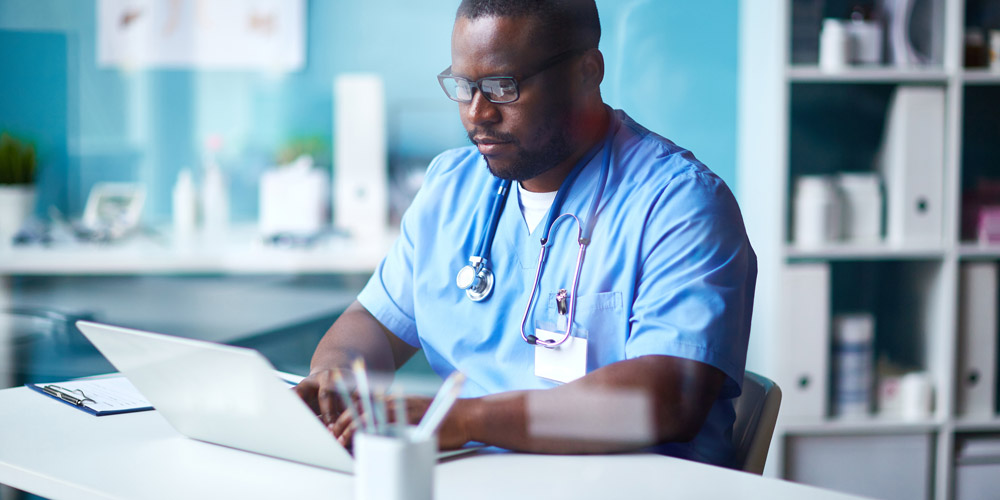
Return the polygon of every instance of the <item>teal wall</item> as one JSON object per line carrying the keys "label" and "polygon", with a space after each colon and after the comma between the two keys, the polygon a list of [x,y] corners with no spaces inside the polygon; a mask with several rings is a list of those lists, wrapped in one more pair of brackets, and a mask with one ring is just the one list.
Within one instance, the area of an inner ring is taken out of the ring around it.
{"label": "teal wall", "polygon": [[[0,106],[0,125],[35,138],[48,160],[42,180],[42,204],[55,204],[73,216],[79,214],[91,185],[99,181],[137,181],[148,185],[147,222],[160,222],[169,219],[170,191],[179,168],[198,166],[204,137],[219,133],[225,141],[221,161],[230,178],[235,220],[252,220],[256,215],[257,179],[283,144],[299,136],[332,137],[332,80],[340,72],[375,71],[386,79],[391,163],[420,162],[447,148],[467,144],[453,104],[442,96],[434,76],[449,63],[449,40],[456,1],[413,2],[404,0],[308,1],[306,68],[283,76],[242,71],[124,70],[96,67],[96,23],[95,0],[0,0],[0,54],[14,52],[39,59],[42,69],[30,71],[4,67],[0,93],[16,85],[21,106]],[[625,110],[640,123],[690,149],[736,189],[737,0],[598,0],[604,31],[602,44],[608,71],[603,90],[607,103]],[[61,65],[66,69],[61,76],[45,73]],[[53,103],[65,103],[62,110],[53,110]]]}

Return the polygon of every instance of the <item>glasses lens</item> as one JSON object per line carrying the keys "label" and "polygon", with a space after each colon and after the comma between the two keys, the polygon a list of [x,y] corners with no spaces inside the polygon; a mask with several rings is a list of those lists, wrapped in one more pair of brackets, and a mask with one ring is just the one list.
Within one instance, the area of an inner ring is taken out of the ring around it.
{"label": "glasses lens", "polygon": [[489,78],[481,81],[480,88],[484,94],[490,101],[498,103],[510,102],[516,100],[518,96],[517,87],[515,81],[510,78]]}
{"label": "glasses lens", "polygon": [[450,99],[462,102],[467,102],[471,100],[472,94],[470,84],[467,80],[452,77],[444,77],[440,79],[443,88]]}

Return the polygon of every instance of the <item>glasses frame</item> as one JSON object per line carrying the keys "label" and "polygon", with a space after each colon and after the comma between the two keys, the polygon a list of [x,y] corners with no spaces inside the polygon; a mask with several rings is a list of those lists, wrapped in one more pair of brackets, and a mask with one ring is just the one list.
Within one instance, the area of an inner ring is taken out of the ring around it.
{"label": "glasses frame", "polygon": [[[520,96],[520,83],[549,69],[577,55],[587,51],[588,49],[575,48],[567,50],[553,56],[543,62],[533,70],[519,77],[507,75],[488,76],[476,80],[472,80],[451,74],[452,66],[449,66],[437,76],[440,86],[448,98],[456,102],[463,103],[471,102],[475,94],[472,89],[479,91],[489,102],[497,104],[509,104],[517,101]],[[488,80],[507,80],[513,82],[515,97],[510,100],[493,100],[482,89],[483,82]],[[464,82],[469,85],[471,97],[466,100],[458,99],[450,94],[444,82],[449,79]]]}

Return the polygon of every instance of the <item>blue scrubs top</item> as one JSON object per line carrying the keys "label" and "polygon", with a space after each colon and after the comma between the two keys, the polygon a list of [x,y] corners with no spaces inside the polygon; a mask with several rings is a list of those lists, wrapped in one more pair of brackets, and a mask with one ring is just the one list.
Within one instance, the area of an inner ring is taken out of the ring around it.
{"label": "blue scrubs top", "polygon": [[[660,445],[653,451],[720,465],[729,464],[734,413],[731,399],[739,394],[745,366],[756,272],[756,257],[747,238],[738,205],[727,185],[688,151],[638,125],[622,111],[613,112],[610,171],[580,277],[574,335],[588,337],[587,372],[621,360],[652,354],[676,356],[710,364],[728,375],[722,393],[699,434],[691,442]],[[545,220],[529,233],[514,192],[507,199],[490,253],[490,265],[497,282],[490,298],[473,303],[455,283],[456,274],[469,260],[488,223],[497,181],[474,146],[441,153],[430,165],[423,186],[402,219],[401,235],[359,296],[358,301],[400,339],[423,350],[432,368],[442,377],[458,369],[467,376],[462,396],[473,397],[512,390],[550,388],[557,383],[534,376],[534,348],[521,338],[519,325],[533,285]],[[565,218],[555,226],[526,333],[556,323],[555,291],[571,287],[578,249],[575,223]],[[586,219],[603,167],[603,146],[582,169],[559,210]]]}

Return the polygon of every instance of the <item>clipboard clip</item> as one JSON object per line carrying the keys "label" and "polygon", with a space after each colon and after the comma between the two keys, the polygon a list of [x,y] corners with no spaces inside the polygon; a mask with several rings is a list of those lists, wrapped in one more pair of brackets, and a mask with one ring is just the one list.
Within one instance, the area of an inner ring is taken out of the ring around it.
{"label": "clipboard clip", "polygon": [[80,389],[67,389],[57,385],[50,385],[42,386],[42,390],[46,393],[77,406],[81,406],[87,402],[96,403],[96,401],[86,396],[86,394]]}

